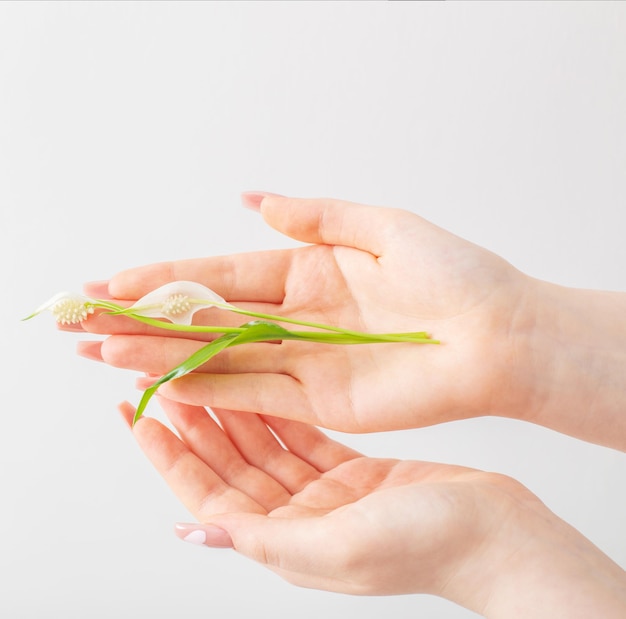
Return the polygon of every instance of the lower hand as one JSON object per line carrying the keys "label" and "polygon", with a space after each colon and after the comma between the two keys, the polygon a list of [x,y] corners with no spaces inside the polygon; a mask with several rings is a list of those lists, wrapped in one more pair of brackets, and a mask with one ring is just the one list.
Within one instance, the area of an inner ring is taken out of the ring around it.
{"label": "lower hand", "polygon": [[[626,607],[626,574],[588,541],[551,512],[524,486],[505,476],[454,466],[423,462],[368,458],[334,441],[315,428],[298,422],[222,410],[215,411],[219,426],[204,409],[159,398],[180,438],[154,418],[142,418],[132,429],[137,440],[160,474],[200,523],[178,527],[179,536],[211,546],[231,546],[297,585],[347,593],[375,595],[423,592],[443,596],[489,617],[621,617]],[[126,403],[121,410],[129,422],[135,410]]]}

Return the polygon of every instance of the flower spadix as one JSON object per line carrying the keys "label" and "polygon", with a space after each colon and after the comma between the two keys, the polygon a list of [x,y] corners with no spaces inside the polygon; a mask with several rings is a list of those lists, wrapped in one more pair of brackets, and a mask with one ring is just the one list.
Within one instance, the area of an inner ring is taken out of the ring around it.
{"label": "flower spadix", "polygon": [[195,282],[187,281],[176,281],[164,285],[148,293],[122,313],[152,318],[164,318],[175,324],[186,325],[191,325],[194,313],[200,310],[212,307],[224,309],[235,309],[226,300],[206,286]]}
{"label": "flower spadix", "polygon": [[59,292],[35,310],[32,314],[25,318],[26,320],[36,316],[47,310],[51,312],[58,323],[64,325],[77,324],[87,319],[89,315],[94,313],[94,308],[97,304],[97,301],[83,295],[69,292]]}

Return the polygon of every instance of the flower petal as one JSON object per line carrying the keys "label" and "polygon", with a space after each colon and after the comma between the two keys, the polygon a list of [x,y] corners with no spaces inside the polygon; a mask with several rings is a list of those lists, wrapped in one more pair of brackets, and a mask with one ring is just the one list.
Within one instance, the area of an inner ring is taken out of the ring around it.
{"label": "flower petal", "polygon": [[127,309],[125,313],[131,313],[141,316],[155,318],[164,318],[176,324],[191,325],[193,316],[196,311],[212,307],[217,307],[225,309],[232,307],[225,299],[209,288],[196,282],[186,281],[176,281],[164,285],[152,291],[141,298],[137,302]]}

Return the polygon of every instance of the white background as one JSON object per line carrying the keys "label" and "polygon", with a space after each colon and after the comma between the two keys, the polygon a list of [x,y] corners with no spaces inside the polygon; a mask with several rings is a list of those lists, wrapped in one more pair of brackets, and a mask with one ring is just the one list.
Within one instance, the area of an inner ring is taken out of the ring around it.
{"label": "white background", "polygon": [[[84,281],[106,279],[119,269],[161,260],[295,245],[267,228],[257,215],[238,206],[240,190],[261,189],[302,196],[328,196],[410,209],[454,232],[492,250],[533,276],[571,286],[626,290],[626,3],[300,3],[2,2],[0,8],[0,254],[2,345],[0,456],[0,616],[10,619],[271,617],[418,617],[459,619],[475,616],[448,602],[426,596],[358,598],[295,588],[231,551],[209,550],[180,542],[172,533],[173,522],[190,518],[142,456],[116,413],[117,401],[139,399],[132,374],[80,359],[73,352],[77,336],[57,332],[48,314],[26,324],[18,320],[58,290],[80,290]],[[626,566],[626,455],[509,420],[480,419],[407,432],[343,438],[368,454],[452,462],[512,474],[622,565]]]}

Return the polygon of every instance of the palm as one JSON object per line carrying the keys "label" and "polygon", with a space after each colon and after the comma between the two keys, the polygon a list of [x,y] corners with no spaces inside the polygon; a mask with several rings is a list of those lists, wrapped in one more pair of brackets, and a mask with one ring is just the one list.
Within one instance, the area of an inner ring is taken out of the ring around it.
{"label": "palm", "polygon": [[[430,463],[367,458],[329,439],[315,428],[295,422],[218,410],[219,426],[204,409],[160,399],[180,438],[154,419],[144,418],[134,427],[138,441],[171,488],[200,522],[219,522],[220,517],[238,520],[247,528],[252,550],[248,549],[244,538],[239,549],[255,558],[257,553],[276,571],[289,580],[323,588],[359,592],[395,593],[419,589],[432,591],[440,588],[459,558],[485,542],[491,532],[489,522],[498,522],[498,510],[492,498],[497,495],[498,477],[465,468]],[[275,527],[298,563],[308,553],[309,572],[302,574],[287,560],[276,566],[258,544],[259,525]],[[482,501],[489,505],[489,518],[478,527],[484,512]],[[406,570],[407,563],[421,566],[417,574]],[[129,406],[125,412],[129,420],[134,412]],[[447,558],[444,548],[454,555]]]}
{"label": "palm", "polygon": [[[288,416],[288,409],[296,406],[302,419],[324,427],[350,431],[374,431],[410,427],[472,414],[485,414],[490,403],[484,395],[493,393],[492,387],[502,383],[500,372],[505,365],[503,345],[510,331],[511,317],[523,293],[524,278],[508,264],[488,252],[431,228],[425,238],[414,238],[405,244],[391,245],[387,254],[377,259],[368,252],[351,248],[318,245],[294,251],[290,257],[284,299],[275,313],[308,320],[324,322],[369,332],[401,332],[426,330],[443,343],[441,348],[418,346],[334,347],[304,346],[300,343],[284,343],[280,350],[270,348],[263,351],[264,360],[258,370],[291,376],[297,383],[293,399],[280,409],[268,407],[263,412]],[[385,410],[385,419],[380,418],[380,410]],[[283,379],[286,388],[294,385]],[[416,257],[415,246],[422,248]]]}
{"label": "palm", "polygon": [[[384,211],[385,226],[375,227],[371,247],[359,248],[321,243],[293,250],[154,265],[122,274],[114,280],[113,291],[123,298],[136,298],[171,279],[193,279],[214,288],[234,303],[252,310],[372,332],[428,331],[444,345],[440,347],[416,345],[332,346],[287,342],[279,346],[266,343],[224,351],[200,372],[161,387],[163,394],[185,402],[292,417],[329,428],[358,432],[419,426],[488,412],[494,390],[505,385],[504,367],[511,377],[514,371],[507,359],[511,322],[524,294],[525,277],[499,258],[405,212]],[[149,332],[147,338],[116,338],[105,345],[107,362],[155,374],[163,374],[199,347],[194,340],[169,337],[164,341]],[[89,328],[100,332],[125,333],[129,323],[89,320]],[[240,316],[206,313],[200,320],[241,322]],[[137,325],[132,325],[129,332],[137,335]]]}

